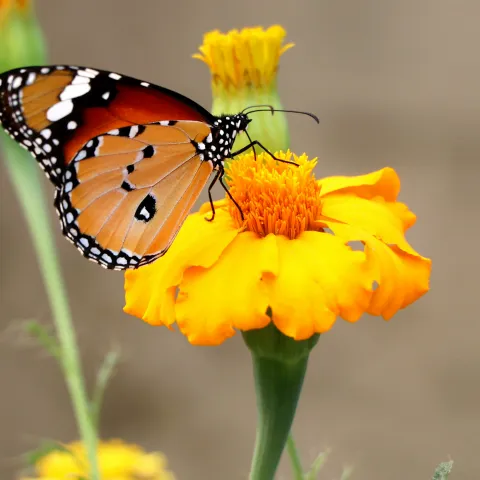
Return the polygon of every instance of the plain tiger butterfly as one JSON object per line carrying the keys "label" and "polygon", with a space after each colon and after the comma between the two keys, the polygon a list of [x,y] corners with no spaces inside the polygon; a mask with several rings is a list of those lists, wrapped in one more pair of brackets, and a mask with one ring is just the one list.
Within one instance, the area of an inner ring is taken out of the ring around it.
{"label": "plain tiger butterfly", "polygon": [[55,203],[64,236],[72,242],[84,256],[108,269],[121,270],[138,267],[152,262],[167,251],[192,207],[214,171],[208,191],[213,219],[215,214],[210,190],[218,180],[229,194],[223,182],[224,160],[258,145],[274,157],[259,141],[252,141],[242,149],[232,153],[233,142],[239,133],[245,132],[250,121],[249,114],[258,111],[274,111],[273,107],[262,105],[258,109],[217,117],[193,101],[171,90],[115,73],[77,66],[42,66],[16,69],[0,74],[0,123],[11,137],[34,156],[55,188]]}

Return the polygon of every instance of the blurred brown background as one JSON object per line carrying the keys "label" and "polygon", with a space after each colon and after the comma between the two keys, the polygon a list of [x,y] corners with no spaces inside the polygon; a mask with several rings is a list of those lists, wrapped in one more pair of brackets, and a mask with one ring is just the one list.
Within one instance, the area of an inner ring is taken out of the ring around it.
{"label": "blurred brown background", "polygon": [[[480,121],[479,2],[458,0],[227,1],[84,0],[38,2],[38,14],[48,39],[51,63],[79,64],[117,71],[178,90],[208,107],[211,101],[207,67],[191,58],[207,30],[282,23],[297,46],[282,57],[279,89],[285,106],[313,111],[321,117],[320,127],[303,118],[290,117],[294,151],[320,157],[317,175],[364,173],[390,164],[402,178],[402,198],[418,216],[418,223],[408,235],[415,249],[434,260],[430,293],[388,323],[378,318],[365,318],[351,326],[340,319],[332,331],[322,337],[312,357],[294,429],[305,463],[326,447],[334,449],[321,479],[338,479],[344,463],[355,466],[354,480],[430,479],[437,462],[455,459],[453,480],[480,478],[480,399],[479,246]],[[108,391],[102,422],[103,437],[117,437],[165,452],[179,480],[245,479],[247,475],[255,431],[255,403],[249,356],[239,336],[216,348],[191,347],[180,334],[153,328],[123,313],[123,275],[105,271],[84,260],[57,232],[58,246],[88,376],[92,376],[104,352],[116,343],[123,348],[124,360]],[[50,311],[26,226],[2,165],[1,191],[0,462],[1,479],[11,479],[20,462],[19,455],[45,437],[68,441],[77,435],[63,380],[54,362],[18,334],[20,320],[34,318],[48,324]],[[286,460],[277,478],[291,479]],[[58,226],[51,208],[52,225]]]}

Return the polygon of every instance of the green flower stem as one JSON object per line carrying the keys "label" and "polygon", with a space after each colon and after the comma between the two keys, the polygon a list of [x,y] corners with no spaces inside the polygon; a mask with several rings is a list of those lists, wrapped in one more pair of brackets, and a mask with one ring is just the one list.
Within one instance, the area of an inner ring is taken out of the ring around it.
{"label": "green flower stem", "polygon": [[287,439],[287,451],[290,457],[294,480],[304,480],[304,475],[302,466],[299,454],[297,449],[295,443],[294,439],[291,433],[290,433]]}
{"label": "green flower stem", "polygon": [[255,381],[257,394],[258,424],[256,441],[250,476],[250,480],[269,480],[274,478],[293,420],[307,365],[308,357],[293,364],[284,364],[276,360],[267,358],[253,356]]}
{"label": "green flower stem", "polygon": [[42,186],[38,167],[30,154],[19,147],[9,138],[3,135],[2,142],[5,148],[6,158],[5,163],[23,210],[33,241],[50,304],[60,347],[60,362],[71,398],[80,435],[87,451],[90,468],[90,480],[99,480],[99,474],[97,460],[97,435],[94,424],[90,415],[88,398],[82,372],[80,357],[67,296],[62,279],[60,268],[57,259],[54,241],[49,224],[49,220],[45,207],[45,196]]}
{"label": "green flower stem", "polygon": [[256,440],[249,480],[273,480],[292,425],[301,391],[308,362],[309,353],[318,341],[319,336],[315,335],[308,340],[297,341],[284,335],[272,324],[262,329],[243,332],[243,337],[252,354],[257,400],[258,423]]}

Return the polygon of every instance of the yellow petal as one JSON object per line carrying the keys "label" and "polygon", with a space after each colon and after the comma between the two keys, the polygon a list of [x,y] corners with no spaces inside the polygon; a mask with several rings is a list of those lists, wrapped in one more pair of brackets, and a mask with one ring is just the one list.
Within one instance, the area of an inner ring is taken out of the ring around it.
{"label": "yellow petal", "polygon": [[[330,218],[354,227],[358,227],[371,235],[375,236],[387,244],[396,245],[406,252],[416,255],[418,255],[410,246],[405,239],[404,234],[406,227],[411,221],[411,217],[399,206],[391,206],[395,204],[385,202],[380,200],[376,201],[360,198],[352,194],[332,194],[323,198],[322,209],[322,214]],[[337,235],[342,235],[343,230],[338,227],[335,231]],[[350,236],[351,230],[346,230],[347,239],[351,240]]]}
{"label": "yellow petal", "polygon": [[373,315],[380,315],[388,321],[398,310],[406,307],[418,299],[429,290],[429,281],[431,269],[431,260],[422,257],[409,254],[394,246],[388,246],[373,237],[367,242],[367,254],[375,263],[379,286],[373,296],[368,312]]}
{"label": "yellow petal", "polygon": [[280,259],[280,269],[277,277],[265,276],[269,286],[271,298],[270,303],[272,310],[274,323],[284,334],[298,340],[307,339],[315,333],[321,333],[331,329],[338,314],[350,321],[357,321],[369,305],[372,290],[373,272],[369,271],[365,254],[361,252],[354,252],[337,237],[325,233],[315,232],[304,232],[299,238],[291,240],[281,236],[276,237]]}
{"label": "yellow petal", "polygon": [[370,199],[379,196],[383,198],[387,201],[395,201],[400,191],[400,181],[398,176],[392,168],[387,167],[369,174],[357,176],[340,176],[326,177],[320,180],[322,196],[328,195],[332,193],[351,193],[363,198]]}
{"label": "yellow petal", "polygon": [[265,327],[271,321],[266,313],[268,306],[268,292],[264,279],[265,274],[276,275],[278,268],[278,254],[274,235],[262,238],[251,232],[244,232],[237,235],[214,265],[208,269],[199,267],[187,269],[181,284],[176,308],[178,328],[187,336],[190,343],[200,345],[217,345],[233,335],[236,329],[247,330]]}
{"label": "yellow petal", "polygon": [[[404,239],[400,242],[401,246],[393,244],[388,245],[361,228],[333,221],[324,221],[337,236],[350,241],[362,241],[366,246],[366,252],[370,265],[374,271],[374,276],[378,286],[373,295],[367,312],[373,315],[380,315],[389,320],[398,310],[404,308],[419,298],[428,291],[431,266],[431,261],[419,255]],[[388,229],[386,227],[383,233],[387,237]]]}
{"label": "yellow petal", "polygon": [[135,270],[130,270],[125,273],[125,292],[126,304],[124,308],[125,312],[136,316],[153,325],[171,325],[175,320],[175,299],[176,287],[180,284],[185,270],[192,266],[199,266],[207,268],[214,264],[225,249],[238,233],[229,214],[225,210],[218,209],[214,221],[210,222],[205,220],[205,214],[196,213],[189,216],[183,225],[171,247],[163,257],[150,264]]}
{"label": "yellow petal", "polygon": [[398,202],[382,202],[381,199],[375,199],[375,201],[382,203],[389,209],[390,209],[395,216],[399,218],[403,224],[403,229],[405,231],[414,225],[416,221],[416,215],[412,212],[409,209],[404,203]]}

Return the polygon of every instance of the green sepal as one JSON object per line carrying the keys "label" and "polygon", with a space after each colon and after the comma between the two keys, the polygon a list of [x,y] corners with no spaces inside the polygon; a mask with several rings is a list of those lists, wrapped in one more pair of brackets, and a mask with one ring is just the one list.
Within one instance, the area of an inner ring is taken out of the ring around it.
{"label": "green sepal", "polygon": [[[274,82],[269,88],[255,88],[251,87],[238,90],[227,90],[223,87],[219,85],[214,89],[213,98],[212,113],[218,116],[232,114],[237,114],[247,107],[255,105],[270,105],[274,108],[278,109],[282,109],[283,107]],[[290,145],[290,138],[286,114],[282,112],[276,112],[273,114],[265,107],[261,107],[266,109],[266,112],[255,112],[251,116],[252,121],[248,128],[248,133],[252,140],[259,140],[272,154],[279,150],[286,151]],[[233,147],[233,152],[240,149],[250,143],[247,135],[242,134],[237,137]],[[257,153],[261,152],[262,148],[256,147]]]}

